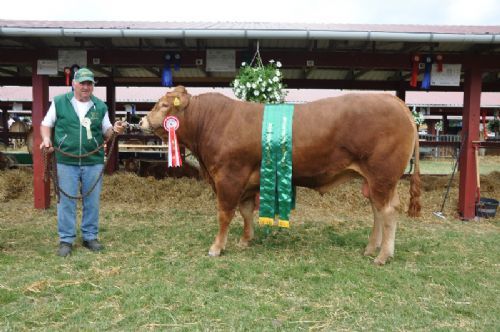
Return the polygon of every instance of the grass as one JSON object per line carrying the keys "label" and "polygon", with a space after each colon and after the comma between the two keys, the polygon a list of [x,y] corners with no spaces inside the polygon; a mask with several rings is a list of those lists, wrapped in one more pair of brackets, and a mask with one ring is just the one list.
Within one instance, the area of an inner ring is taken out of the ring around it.
{"label": "grass", "polygon": [[[237,242],[242,230],[242,220],[238,216],[232,223],[226,254],[218,258],[209,258],[206,253],[217,231],[217,224],[213,196],[206,187],[189,180],[157,181],[119,175],[106,178],[102,204],[100,238],[107,248],[104,253],[95,254],[82,247],[80,237],[72,256],[65,259],[56,256],[57,237],[54,202],[49,210],[34,210],[30,199],[23,195],[0,204],[0,330],[133,330],[216,331],[391,330],[434,330],[495,331],[500,329],[500,217],[468,223],[452,219],[411,219],[401,216],[396,241],[396,257],[384,267],[373,266],[370,259],[361,255],[371,227],[370,209],[357,191],[340,190],[340,196],[321,196],[302,190],[298,193],[297,210],[292,216],[292,227],[288,230],[274,230],[269,234],[257,225],[254,245],[247,249],[238,247]],[[343,207],[351,200],[359,208]],[[337,206],[329,200],[344,199]]]}
{"label": "grass", "polygon": [[[428,159],[420,159],[420,169],[422,174],[451,174],[454,168],[455,160],[450,158],[432,158]],[[480,157],[479,166],[480,174],[488,174],[495,171],[500,171],[500,156],[489,156],[487,157]],[[406,171],[407,173],[410,168],[408,167]]]}

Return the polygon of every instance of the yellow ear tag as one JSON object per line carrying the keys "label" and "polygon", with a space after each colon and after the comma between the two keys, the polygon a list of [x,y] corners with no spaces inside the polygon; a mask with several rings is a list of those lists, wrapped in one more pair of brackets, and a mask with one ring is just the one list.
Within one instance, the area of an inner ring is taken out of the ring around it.
{"label": "yellow ear tag", "polygon": [[180,101],[178,97],[175,97],[174,102],[174,106],[180,106],[181,102],[180,104]]}

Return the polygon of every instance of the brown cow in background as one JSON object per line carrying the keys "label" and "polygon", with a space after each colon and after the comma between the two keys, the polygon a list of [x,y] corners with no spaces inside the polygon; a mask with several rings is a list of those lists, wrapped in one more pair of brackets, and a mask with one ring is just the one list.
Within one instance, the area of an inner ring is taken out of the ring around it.
{"label": "brown cow in background", "polygon": [[[401,100],[388,94],[350,94],[339,97],[329,98],[295,106],[293,122],[292,184],[313,189],[323,193],[356,175],[361,175],[365,180],[362,193],[369,198],[374,212],[374,224],[364,255],[374,255],[380,250],[374,262],[383,265],[394,253],[397,207],[399,203],[396,187],[414,151],[416,158],[415,169],[411,179],[409,216],[417,216],[420,212],[420,187],[417,130],[409,110]],[[226,246],[229,225],[238,207],[244,221],[244,233],[239,243],[246,247],[253,238],[253,222],[254,198],[259,189],[261,154],[261,133],[264,105],[234,100],[217,93],[210,93],[194,96],[189,95],[184,87],[179,86],[161,98],[141,122],[142,129],[153,131],[165,140],[166,134],[162,126],[164,118],[171,114],[179,119],[180,125],[177,134],[180,144],[184,144],[198,159],[201,169],[217,194],[219,231],[209,251],[209,255],[217,257]]]}
{"label": "brown cow in background", "polygon": [[[23,121],[16,121],[12,123],[12,124],[9,128],[9,132],[14,133],[28,133],[30,130],[31,128],[32,127]],[[18,149],[24,146],[25,139],[17,138],[16,138],[11,139],[11,141],[14,149]]]}

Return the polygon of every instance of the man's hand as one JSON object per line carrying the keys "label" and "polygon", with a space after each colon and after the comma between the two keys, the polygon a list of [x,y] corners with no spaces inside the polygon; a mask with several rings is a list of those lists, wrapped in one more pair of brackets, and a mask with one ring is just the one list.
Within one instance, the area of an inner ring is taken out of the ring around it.
{"label": "man's hand", "polygon": [[40,145],[40,149],[47,148],[49,153],[51,153],[55,150],[54,149],[52,145],[51,139],[48,137],[43,137],[42,139],[42,143]]}
{"label": "man's hand", "polygon": [[119,134],[121,134],[125,131],[125,127],[122,121],[117,121],[114,123],[113,130],[113,131]]}

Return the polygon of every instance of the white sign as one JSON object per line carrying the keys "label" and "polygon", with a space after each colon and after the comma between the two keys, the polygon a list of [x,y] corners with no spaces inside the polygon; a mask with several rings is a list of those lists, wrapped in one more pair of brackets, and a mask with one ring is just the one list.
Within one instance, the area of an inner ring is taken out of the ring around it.
{"label": "white sign", "polygon": [[80,67],[87,67],[87,50],[58,50],[58,67],[59,71],[63,71],[65,67],[72,67],[73,65],[77,65]]}
{"label": "white sign", "polygon": [[58,75],[57,60],[37,60],[37,75]]}
{"label": "white sign", "polygon": [[236,54],[235,50],[215,49],[207,49],[206,54],[206,71],[217,72],[236,72]]}
{"label": "white sign", "polygon": [[443,70],[440,72],[437,71],[437,64],[433,64],[431,72],[431,85],[436,86],[460,86],[461,68],[461,64],[443,64]]}

